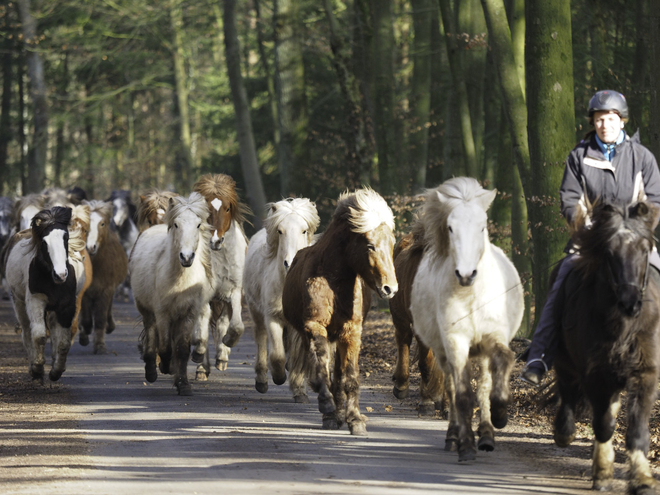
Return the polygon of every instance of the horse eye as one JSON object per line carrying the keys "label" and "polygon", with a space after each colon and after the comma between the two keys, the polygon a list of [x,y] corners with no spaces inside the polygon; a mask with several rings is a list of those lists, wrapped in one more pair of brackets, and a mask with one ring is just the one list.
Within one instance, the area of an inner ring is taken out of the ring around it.
{"label": "horse eye", "polygon": [[175,224],[175,228],[179,229],[178,228],[178,226],[175,222],[174,226]]}
{"label": "horse eye", "polygon": [[226,211],[226,213],[229,213],[230,211],[230,207],[228,207]]}
{"label": "horse eye", "polygon": [[453,233],[453,230],[451,226],[448,226],[448,231],[451,233]]}
{"label": "horse eye", "polygon": [[105,222],[102,222],[101,225],[101,227],[104,227],[105,226]]}
{"label": "horse eye", "polygon": [[301,233],[303,233],[303,235],[307,234],[307,230],[305,230]]}
{"label": "horse eye", "polygon": [[370,244],[367,247],[369,251],[375,252],[375,250],[376,250],[374,245]]}
{"label": "horse eye", "polygon": [[280,234],[284,233],[279,229],[278,230],[278,234],[282,235]]}
{"label": "horse eye", "polygon": [[199,229],[201,225],[201,224],[202,223],[198,224],[197,228]]}

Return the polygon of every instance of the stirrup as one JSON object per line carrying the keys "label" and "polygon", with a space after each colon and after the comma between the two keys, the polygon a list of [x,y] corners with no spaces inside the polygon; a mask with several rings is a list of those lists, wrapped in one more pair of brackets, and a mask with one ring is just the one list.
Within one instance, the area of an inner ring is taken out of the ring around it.
{"label": "stirrup", "polygon": [[547,365],[543,359],[541,358],[537,358],[529,361],[528,360],[526,364],[522,371],[523,373],[528,370],[529,365],[535,362],[540,362],[543,364],[546,374],[549,370],[549,369]]}

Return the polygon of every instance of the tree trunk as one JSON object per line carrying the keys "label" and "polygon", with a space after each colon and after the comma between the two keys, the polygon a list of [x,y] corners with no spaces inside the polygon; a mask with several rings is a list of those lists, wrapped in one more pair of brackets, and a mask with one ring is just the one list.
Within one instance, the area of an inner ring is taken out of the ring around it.
{"label": "tree trunk", "polygon": [[281,195],[286,197],[293,193],[302,193],[305,189],[305,171],[304,166],[307,160],[307,134],[308,120],[304,81],[304,69],[301,43],[299,37],[299,3],[295,0],[274,0],[275,62],[275,83],[280,133],[280,145],[278,149],[278,162],[280,174],[280,185]]}
{"label": "tree trunk", "polygon": [[[5,188],[8,184],[8,165],[7,161],[8,153],[8,147],[12,133],[11,130],[11,114],[12,89],[14,84],[13,73],[13,63],[14,44],[13,37],[5,36],[2,42],[3,53],[2,56],[2,97],[0,107],[0,196],[4,195]],[[3,27],[5,32],[10,32],[10,12],[6,10],[4,18]],[[2,3],[6,5],[7,1]]]}
{"label": "tree trunk", "polygon": [[645,114],[644,110],[647,106],[648,90],[648,79],[649,69],[652,64],[649,64],[649,44],[650,46],[649,33],[650,29],[649,22],[649,5],[648,0],[636,0],[636,16],[635,45],[634,60],[631,81],[631,92],[628,96],[630,112],[630,121],[627,125],[631,135],[639,129],[643,133],[642,140],[645,141],[647,134],[648,122],[645,122],[644,116]]}
{"label": "tree trunk", "polygon": [[[65,126],[63,119],[59,119],[56,128],[56,141],[54,161],[54,173],[53,184],[57,187],[62,187],[62,180],[61,176],[66,147],[64,134]],[[69,81],[68,66],[68,52],[64,51],[62,65],[59,83],[58,93],[61,100],[65,106],[67,105],[68,97],[68,85]],[[66,107],[62,110],[66,112]]]}
{"label": "tree trunk", "polygon": [[249,105],[241,73],[240,60],[240,50],[235,20],[235,14],[236,0],[224,0],[224,13],[223,24],[225,44],[225,55],[227,63],[227,71],[230,82],[232,97],[236,118],[236,127],[240,150],[241,165],[246,186],[249,205],[252,209],[254,214],[254,226],[258,231],[262,225],[262,219],[265,212],[265,195],[261,178],[252,127]]}
{"label": "tree trunk", "polygon": [[428,144],[428,161],[426,183],[426,187],[433,187],[443,181],[444,175],[444,135],[447,128],[444,118],[448,99],[447,95],[451,86],[451,77],[447,69],[448,65],[446,46],[443,37],[444,31],[440,23],[439,11],[437,7],[431,14],[432,21],[431,36],[432,55],[431,61],[430,114],[430,122]]}
{"label": "tree trunk", "polygon": [[439,0],[439,2],[447,47],[449,61],[453,84],[453,98],[457,106],[457,110],[460,121],[460,126],[462,141],[466,164],[466,175],[477,178],[479,172],[473,134],[471,116],[469,106],[468,97],[463,68],[460,55],[457,44],[457,38],[459,34],[454,24],[454,20],[451,9],[450,0]]}
{"label": "tree trunk", "polygon": [[43,62],[36,49],[38,42],[36,23],[30,11],[31,7],[30,0],[18,0],[22,30],[27,56],[27,70],[30,94],[33,108],[33,139],[28,154],[28,169],[25,194],[43,190],[45,183],[45,173],[48,145],[48,106],[44,76]]}
{"label": "tree trunk", "polygon": [[562,178],[566,156],[574,146],[574,136],[575,122],[573,90],[571,20],[570,0],[556,0],[552,2],[527,1],[526,5],[528,22],[526,39],[527,99],[529,110],[529,143],[531,170],[531,195],[526,188],[527,203],[534,244],[533,266],[534,276],[534,287],[537,322],[546,297],[551,266],[563,256],[563,248],[567,238],[563,220],[559,211],[558,191]]}
{"label": "tree trunk", "polygon": [[649,63],[651,68],[650,79],[650,148],[657,159],[660,159],[660,11],[653,9],[650,15],[650,59]]}
{"label": "tree trunk", "polygon": [[413,14],[414,41],[412,49],[413,53],[413,68],[410,103],[411,125],[409,140],[411,174],[413,178],[412,193],[416,193],[426,186],[426,177],[428,158],[428,146],[431,74],[431,42],[432,12],[437,9],[437,5],[431,0],[412,0]]}
{"label": "tree trunk", "polygon": [[191,190],[193,182],[193,176],[191,150],[192,141],[190,123],[188,97],[188,79],[186,73],[183,43],[184,30],[181,0],[171,0],[170,7],[170,20],[173,36],[171,49],[173,58],[178,115],[178,126],[180,143],[178,143],[176,173],[177,189],[185,191]]}

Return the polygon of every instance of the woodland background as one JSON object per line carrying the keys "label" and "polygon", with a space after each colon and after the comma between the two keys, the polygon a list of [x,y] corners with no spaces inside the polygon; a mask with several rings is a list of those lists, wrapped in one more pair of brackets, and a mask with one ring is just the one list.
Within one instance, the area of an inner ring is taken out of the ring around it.
{"label": "woodland background", "polygon": [[187,194],[196,178],[207,172],[231,174],[256,214],[253,227],[259,227],[265,203],[293,195],[314,199],[326,224],[340,191],[369,184],[386,197],[397,215],[399,234],[406,231],[421,190],[456,175],[470,175],[500,192],[491,212],[491,238],[510,253],[527,286],[527,314],[522,333],[531,332],[530,308],[544,300],[550,268],[560,258],[568,234],[559,211],[558,190],[567,154],[589,129],[585,111],[591,94],[600,89],[616,89],[627,96],[632,113],[627,132],[641,131],[641,141],[659,156],[660,12],[650,0],[197,0],[0,0],[0,194],[13,197],[52,186],[84,188],[90,198],[106,198],[112,189],[131,189],[134,199],[151,186]]}

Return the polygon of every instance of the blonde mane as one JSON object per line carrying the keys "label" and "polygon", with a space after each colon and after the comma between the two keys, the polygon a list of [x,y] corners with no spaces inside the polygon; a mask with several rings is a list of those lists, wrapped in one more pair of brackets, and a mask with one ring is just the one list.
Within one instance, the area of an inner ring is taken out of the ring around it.
{"label": "blonde mane", "polygon": [[88,205],[78,205],[72,207],[72,216],[69,225],[69,256],[82,261],[81,253],[86,247],[86,242],[90,227],[90,209]]}
{"label": "blonde mane", "polygon": [[345,216],[354,233],[363,234],[373,230],[384,223],[394,232],[395,225],[393,213],[385,200],[375,191],[368,187],[351,192],[347,191],[341,194],[338,200],[335,216]]}
{"label": "blonde mane", "polygon": [[197,182],[193,185],[193,190],[199,193],[208,201],[218,198],[225,202],[229,203],[231,218],[240,224],[245,223],[247,215],[253,214],[248,206],[240,202],[233,178],[224,174],[206,174],[199,178]]}
{"label": "blonde mane", "polygon": [[170,198],[178,196],[178,194],[170,191],[165,191],[154,188],[148,191],[143,195],[140,196],[140,202],[138,206],[138,229],[142,231],[149,227],[148,222],[148,218],[154,214],[161,208],[165,213],[168,208]]}
{"label": "blonde mane", "polygon": [[267,218],[264,221],[264,227],[267,233],[268,257],[271,258],[277,255],[279,241],[278,228],[284,218],[291,214],[298,214],[304,220],[308,227],[307,234],[308,244],[312,242],[313,236],[320,224],[320,219],[315,204],[307,198],[289,198],[278,202],[267,204],[268,212]]}
{"label": "blonde mane", "polygon": [[102,216],[107,220],[105,221],[110,221],[112,215],[112,211],[113,207],[111,203],[105,201],[99,200],[92,200],[90,201],[83,201],[83,204],[89,206],[90,217],[92,213],[97,213]]}

